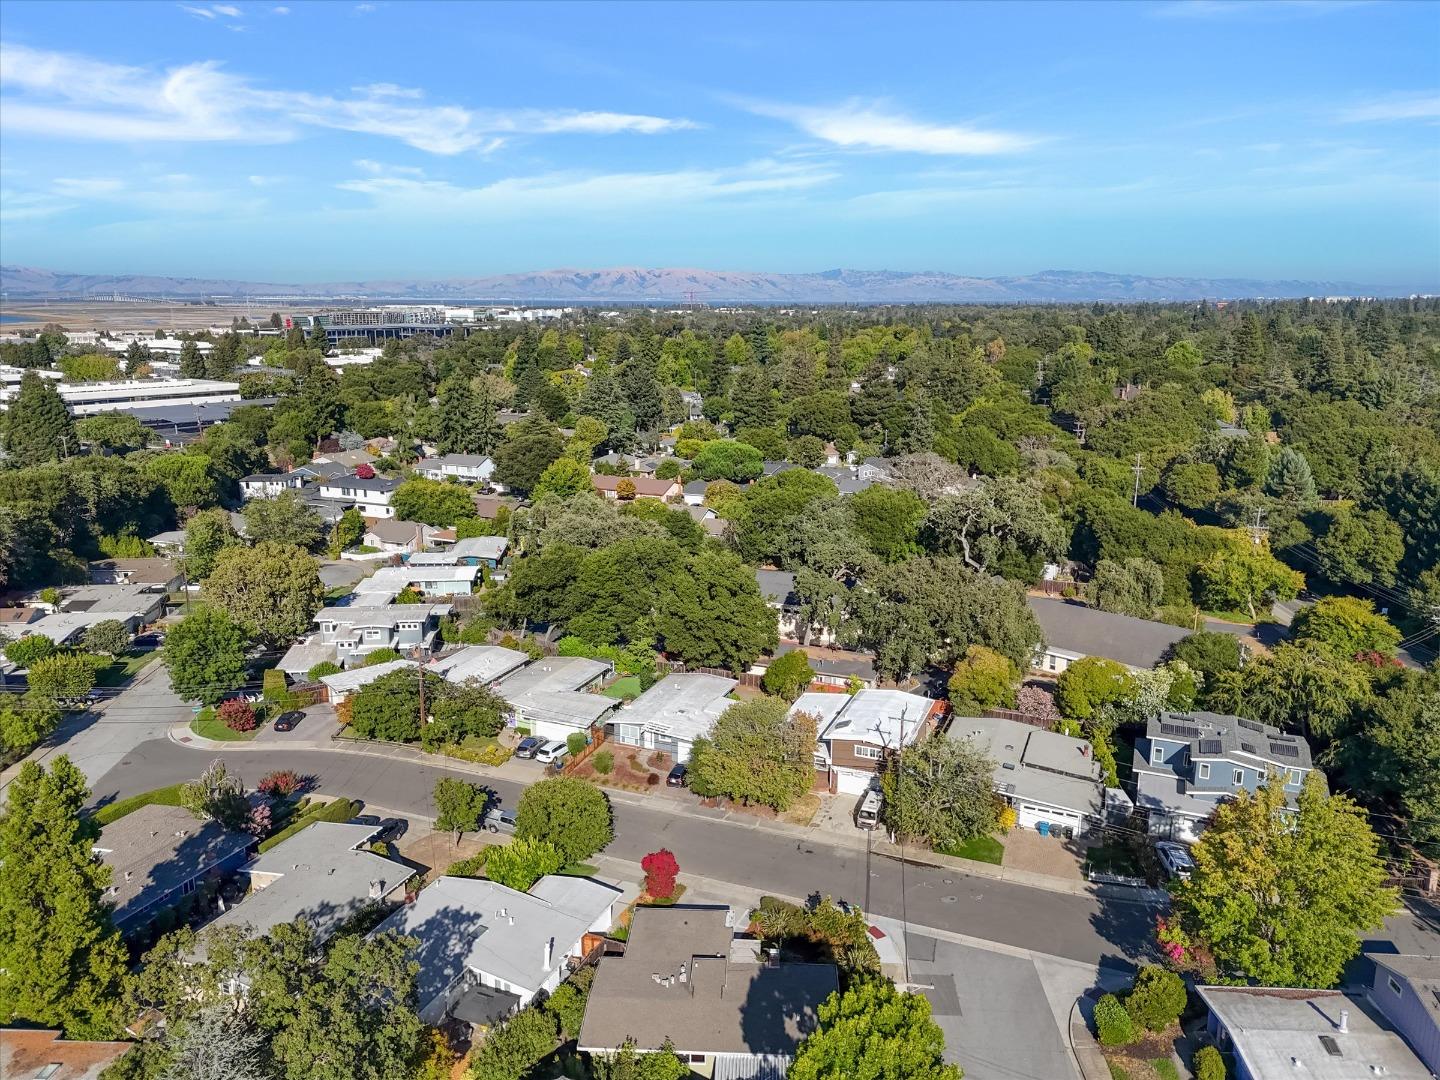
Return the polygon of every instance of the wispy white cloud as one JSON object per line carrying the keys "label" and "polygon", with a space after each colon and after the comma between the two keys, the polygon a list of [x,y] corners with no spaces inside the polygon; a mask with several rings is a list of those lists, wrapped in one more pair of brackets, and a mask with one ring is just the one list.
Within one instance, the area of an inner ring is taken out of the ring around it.
{"label": "wispy white cloud", "polygon": [[390,97],[412,99],[420,99],[424,97],[424,91],[420,89],[403,87],[392,83],[381,82],[362,86],[351,87],[354,92],[364,94],[371,97]]}
{"label": "wispy white cloud", "polygon": [[4,98],[6,130],[44,136],[102,141],[220,141],[279,142],[297,138],[302,127],[328,128],[389,137],[434,154],[492,153],[508,135],[583,134],[663,134],[697,126],[685,119],[596,111],[522,109],[506,111],[420,103],[421,91],[382,83],[362,88],[352,98],[257,87],[244,77],[226,72],[215,62],[195,62],[164,72],[106,63],[89,57],[16,46],[0,48],[0,84],[19,95]]}
{"label": "wispy white cloud", "polygon": [[373,12],[377,10],[377,5],[373,3],[357,3],[354,8],[355,12],[364,14]]}
{"label": "wispy white cloud", "polygon": [[275,6],[270,9],[272,14],[283,16],[290,14],[291,9],[285,6]]}
{"label": "wispy white cloud", "polygon": [[1196,19],[1256,19],[1270,21],[1279,19],[1302,18],[1337,14],[1346,10],[1368,6],[1376,0],[1172,0],[1149,9],[1151,15],[1163,18]]}
{"label": "wispy white cloud", "polygon": [[597,211],[679,204],[693,205],[761,197],[777,197],[812,189],[836,179],[838,174],[818,168],[763,160],[732,168],[600,174],[555,173],[502,179],[480,187],[464,187],[442,180],[424,180],[395,176],[374,176],[346,181],[337,185],[341,190],[368,196],[376,207],[424,217],[508,214],[591,214]]}
{"label": "wispy white cloud", "polygon": [[409,166],[400,166],[388,164],[369,159],[358,159],[353,162],[355,167],[371,176],[395,176],[424,177],[424,172],[421,168]]}
{"label": "wispy white cloud", "polygon": [[53,190],[62,195],[72,197],[89,197],[113,194],[122,190],[125,186],[124,181],[114,178],[92,177],[94,178],[56,178],[52,183]]}
{"label": "wispy white cloud", "polygon": [[215,4],[205,7],[182,3],[178,5],[181,10],[193,16],[209,20],[214,20],[220,17],[235,19],[242,18],[243,14],[241,10],[233,5],[223,4]]}
{"label": "wispy white cloud", "polygon": [[1382,122],[1412,120],[1440,120],[1440,93],[1429,91],[1416,93],[1394,95],[1350,107],[1341,111],[1339,121],[1347,123]]}
{"label": "wispy white cloud", "polygon": [[751,102],[747,107],[753,112],[789,122],[810,136],[843,148],[907,152],[936,155],[991,155],[1021,151],[1035,144],[1039,139],[1029,135],[957,124],[943,124],[921,121],[887,109],[878,103],[868,103],[853,99],[839,106],[819,107]]}

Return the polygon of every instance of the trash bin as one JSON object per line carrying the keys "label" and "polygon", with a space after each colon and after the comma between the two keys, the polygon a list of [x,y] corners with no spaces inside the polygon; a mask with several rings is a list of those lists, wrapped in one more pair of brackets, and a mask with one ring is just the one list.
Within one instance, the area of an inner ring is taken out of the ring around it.
{"label": "trash bin", "polygon": [[1063,838],[1066,840],[1073,840],[1075,835],[1074,827],[1068,825],[1064,827],[1063,834]]}
{"label": "trash bin", "polygon": [[1045,821],[1041,821],[1036,824],[1036,831],[1041,836],[1049,836],[1050,824]]}

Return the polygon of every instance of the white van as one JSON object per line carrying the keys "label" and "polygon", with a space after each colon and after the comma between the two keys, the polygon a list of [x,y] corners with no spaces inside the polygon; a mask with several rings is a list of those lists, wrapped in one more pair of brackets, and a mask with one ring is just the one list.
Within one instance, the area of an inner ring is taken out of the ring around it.
{"label": "white van", "polygon": [[855,824],[859,829],[872,830],[879,826],[879,816],[883,803],[883,795],[878,789],[870,788],[864,792],[857,804],[854,815]]}

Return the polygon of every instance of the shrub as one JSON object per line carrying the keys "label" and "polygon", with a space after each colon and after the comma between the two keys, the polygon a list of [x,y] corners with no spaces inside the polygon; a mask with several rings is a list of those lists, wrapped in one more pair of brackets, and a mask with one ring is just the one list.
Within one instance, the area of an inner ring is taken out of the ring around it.
{"label": "shrub", "polygon": [[608,775],[613,771],[614,763],[614,754],[607,750],[601,750],[594,755],[592,761],[595,771],[601,775]]}
{"label": "shrub", "polygon": [[359,808],[349,800],[341,798],[329,803],[313,807],[287,827],[259,844],[257,850],[262,853],[272,848],[317,821],[332,822],[344,822],[353,817],[359,812]]}
{"label": "shrub", "polygon": [[262,676],[262,697],[268,701],[281,701],[287,692],[287,685],[284,673],[276,669],[267,669]]}
{"label": "shrub", "polygon": [[582,753],[588,744],[587,736],[581,732],[573,732],[567,736],[566,743],[570,757],[575,757]]}
{"label": "shrub", "polygon": [[288,797],[294,794],[304,786],[305,780],[293,770],[286,769],[274,771],[261,778],[257,785],[257,789],[260,793],[273,797]]}
{"label": "shrub", "polygon": [[542,877],[553,874],[566,864],[559,849],[552,843],[542,840],[517,839],[508,844],[493,847],[486,863],[486,876],[491,880],[520,892],[526,892]]}
{"label": "shrub", "polygon": [[1125,1007],[1132,1019],[1138,1024],[1151,1031],[1161,1031],[1177,1020],[1185,1008],[1187,997],[1184,982],[1178,974],[1156,965],[1146,965],[1139,971],[1132,989],[1126,998]]}
{"label": "shrub", "polygon": [[1002,833],[1007,833],[1016,827],[1018,823],[1018,812],[1013,806],[1006,804],[999,811],[997,817],[998,826]]}
{"label": "shrub", "polygon": [[268,803],[260,803],[251,807],[249,814],[244,825],[245,831],[258,838],[266,835],[272,830],[272,817],[271,808]]}
{"label": "shrub", "polygon": [[1127,1045],[1135,1041],[1134,1025],[1130,1014],[1115,994],[1105,994],[1095,1007],[1094,1017],[1097,1037],[1101,1045],[1110,1047]]}
{"label": "shrub", "polygon": [[655,773],[650,773],[647,777],[646,782],[647,786],[658,786],[660,779],[659,775]]}
{"label": "shrub", "polygon": [[479,878],[483,876],[491,847],[485,847],[474,855],[454,862],[445,871],[446,876],[452,876],[470,878]]}
{"label": "shrub", "polygon": [[491,744],[478,749],[449,745],[439,747],[439,752],[445,756],[474,763],[491,766],[503,765],[513,754],[513,750],[497,744]]}
{"label": "shrub", "polygon": [[313,682],[318,682],[322,677],[341,673],[344,669],[339,665],[330,661],[323,661],[307,671],[307,678]]}
{"label": "shrub", "polygon": [[672,852],[663,848],[645,856],[641,861],[641,867],[645,874],[645,891],[650,897],[658,899],[669,898],[673,896],[679,871],[678,862]]}
{"label": "shrub", "polygon": [[233,731],[246,732],[255,730],[258,724],[256,710],[248,703],[240,699],[231,699],[222,703],[216,712],[217,718]]}
{"label": "shrub", "polygon": [[1227,1080],[1227,1068],[1221,1052],[1215,1046],[1204,1046],[1199,1049],[1194,1056],[1194,1062],[1195,1080]]}
{"label": "shrub", "polygon": [[51,639],[43,635],[30,635],[8,643],[4,650],[6,658],[21,668],[28,668],[33,664],[52,655],[57,651],[57,647]]}

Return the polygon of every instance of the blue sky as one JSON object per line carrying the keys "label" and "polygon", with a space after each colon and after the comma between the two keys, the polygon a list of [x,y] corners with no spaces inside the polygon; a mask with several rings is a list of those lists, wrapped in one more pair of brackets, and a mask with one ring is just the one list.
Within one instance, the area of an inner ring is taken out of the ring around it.
{"label": "blue sky", "polygon": [[1286,3],[1142,0],[1119,4],[430,4],[419,2],[43,3],[7,0],[0,58],[0,256],[4,262],[86,272],[132,272],[310,281],[477,275],[559,267],[674,266],[795,272],[837,268],[940,270],[989,276],[1061,268],[1149,274],[1318,278],[1440,289],[1440,4],[1296,0]]}

